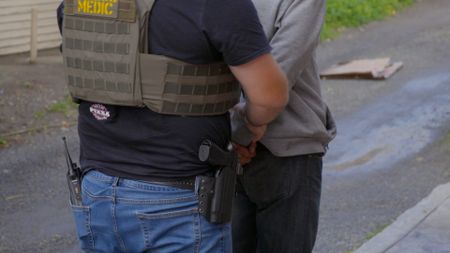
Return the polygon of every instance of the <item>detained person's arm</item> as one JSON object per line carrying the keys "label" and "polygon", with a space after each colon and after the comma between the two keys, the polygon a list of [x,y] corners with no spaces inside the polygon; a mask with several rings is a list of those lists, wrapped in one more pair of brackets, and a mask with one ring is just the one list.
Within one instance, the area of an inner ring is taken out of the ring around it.
{"label": "detained person's arm", "polygon": [[[288,78],[290,90],[294,86],[297,77],[309,63],[309,58],[314,56],[312,54],[317,44],[317,39],[320,34],[325,13],[325,0],[286,0],[279,11],[277,16],[272,25],[276,28],[274,34],[269,38],[272,49],[272,55]],[[233,141],[246,146],[250,143],[250,137],[253,133],[253,139],[260,136],[247,126],[246,128],[242,119],[236,111],[231,111],[233,135]]]}
{"label": "detained person's arm", "polygon": [[325,0],[292,0],[290,4],[282,14],[278,16],[275,22],[276,31],[272,38],[269,38],[273,56],[287,76],[291,89],[295,83],[296,78],[310,62],[308,58],[313,57],[312,53],[317,45],[317,39],[320,35],[326,9]]}

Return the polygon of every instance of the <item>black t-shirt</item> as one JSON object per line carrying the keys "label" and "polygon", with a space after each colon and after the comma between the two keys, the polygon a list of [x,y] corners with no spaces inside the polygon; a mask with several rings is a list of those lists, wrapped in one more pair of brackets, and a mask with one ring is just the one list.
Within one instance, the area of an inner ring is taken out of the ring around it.
{"label": "black t-shirt", "polygon": [[[97,169],[111,175],[137,179],[170,179],[194,176],[208,172],[211,168],[198,160],[198,147],[204,139],[209,139],[225,149],[230,139],[230,125],[228,113],[219,116],[197,117],[173,116],[158,114],[146,108],[125,107],[82,102],[79,109],[80,162],[83,169]],[[164,55],[195,64],[205,64],[223,60],[229,65],[238,65],[246,63],[263,54],[270,52],[270,47],[265,36],[251,0],[156,0],[150,17],[149,38],[149,51],[153,54]]]}

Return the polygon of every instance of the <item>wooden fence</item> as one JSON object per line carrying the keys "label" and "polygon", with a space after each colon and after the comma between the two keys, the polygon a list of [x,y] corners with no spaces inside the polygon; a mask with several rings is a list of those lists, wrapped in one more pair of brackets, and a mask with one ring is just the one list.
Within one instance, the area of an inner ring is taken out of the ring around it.
{"label": "wooden fence", "polygon": [[31,14],[33,8],[37,9],[37,21],[36,25],[37,29],[36,36],[37,44],[37,49],[44,49],[53,48],[59,46],[61,42],[61,37],[58,28],[56,18],[56,8],[62,0],[0,0],[0,55],[10,54],[30,51],[32,19]]}

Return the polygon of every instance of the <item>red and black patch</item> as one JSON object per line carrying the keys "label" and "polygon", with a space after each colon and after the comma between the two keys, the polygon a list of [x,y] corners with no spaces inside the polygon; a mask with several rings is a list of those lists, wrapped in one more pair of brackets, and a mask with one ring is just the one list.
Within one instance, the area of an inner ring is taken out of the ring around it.
{"label": "red and black patch", "polygon": [[97,120],[102,121],[109,119],[111,116],[111,114],[107,107],[101,104],[92,104],[89,109],[91,113]]}

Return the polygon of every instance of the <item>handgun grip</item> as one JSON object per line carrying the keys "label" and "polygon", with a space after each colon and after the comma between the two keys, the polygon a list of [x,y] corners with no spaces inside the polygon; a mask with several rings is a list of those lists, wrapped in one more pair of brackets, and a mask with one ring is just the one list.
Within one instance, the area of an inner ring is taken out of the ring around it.
{"label": "handgun grip", "polygon": [[199,151],[199,157],[200,161],[204,162],[208,162],[210,165],[215,166],[219,166],[221,167],[230,165],[232,162],[233,157],[231,156],[230,152],[224,150],[216,145],[216,144],[209,140],[204,140],[200,146]]}

